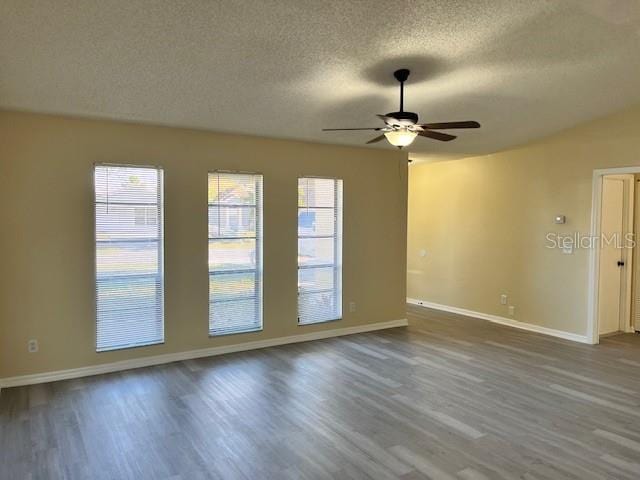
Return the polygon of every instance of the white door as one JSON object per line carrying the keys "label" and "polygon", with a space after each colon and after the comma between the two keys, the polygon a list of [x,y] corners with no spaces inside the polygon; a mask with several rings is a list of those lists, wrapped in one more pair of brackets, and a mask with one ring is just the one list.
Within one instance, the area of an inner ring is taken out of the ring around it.
{"label": "white door", "polygon": [[605,176],[603,180],[601,225],[599,279],[598,311],[599,331],[600,335],[620,331],[622,279],[623,265],[623,250],[618,243],[623,241],[624,211],[624,180],[619,178],[612,178]]}

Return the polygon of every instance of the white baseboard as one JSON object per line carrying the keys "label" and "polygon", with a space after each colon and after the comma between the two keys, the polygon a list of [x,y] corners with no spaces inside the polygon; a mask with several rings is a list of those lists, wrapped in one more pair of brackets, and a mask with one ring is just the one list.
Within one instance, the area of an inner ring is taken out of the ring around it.
{"label": "white baseboard", "polygon": [[302,342],[367,332],[384,329],[408,326],[407,318],[389,321],[336,329],[326,330],[309,333],[242,343],[153,356],[71,369],[19,376],[9,377],[0,379],[0,389],[10,387],[43,383],[120,371],[163,364],[178,361],[212,356]]}
{"label": "white baseboard", "polygon": [[533,332],[552,336],[576,342],[590,344],[592,343],[587,336],[541,326],[529,323],[520,322],[510,318],[455,307],[411,298],[407,298],[407,303],[448,312],[485,320],[495,323]]}

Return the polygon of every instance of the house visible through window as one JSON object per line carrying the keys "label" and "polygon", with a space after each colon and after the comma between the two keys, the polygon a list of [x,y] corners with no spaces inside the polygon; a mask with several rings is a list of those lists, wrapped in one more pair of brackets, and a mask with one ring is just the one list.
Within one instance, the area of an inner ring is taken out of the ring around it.
{"label": "house visible through window", "polygon": [[220,335],[255,331],[262,329],[262,175],[238,173],[215,172],[209,174],[208,183],[209,298],[209,331],[211,335]]}
{"label": "house visible through window", "polygon": [[135,224],[140,226],[143,225],[157,225],[158,216],[157,215],[156,207],[135,207]]}
{"label": "house visible through window", "polygon": [[311,324],[340,319],[342,315],[342,180],[319,178],[299,178],[298,184],[298,324]]}
{"label": "house visible through window", "polygon": [[163,305],[164,290],[163,273],[163,173],[161,168],[100,165],[95,167],[95,225],[96,259],[97,341],[97,352],[160,343],[164,342]]}

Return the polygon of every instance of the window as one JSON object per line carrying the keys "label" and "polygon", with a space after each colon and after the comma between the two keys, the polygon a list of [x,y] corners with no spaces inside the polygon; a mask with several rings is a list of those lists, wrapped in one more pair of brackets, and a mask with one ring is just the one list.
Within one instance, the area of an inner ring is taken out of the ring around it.
{"label": "window", "polygon": [[299,178],[298,183],[298,324],[311,324],[340,319],[342,315],[342,180],[317,178]]}
{"label": "window", "polygon": [[208,181],[209,303],[209,335],[222,335],[262,330],[262,175],[254,174],[214,172],[209,174]]}
{"label": "window", "polygon": [[105,351],[160,343],[164,342],[163,303],[164,289],[163,276],[163,172],[161,168],[99,165],[94,170],[95,190],[96,287],[97,311],[97,351]]}

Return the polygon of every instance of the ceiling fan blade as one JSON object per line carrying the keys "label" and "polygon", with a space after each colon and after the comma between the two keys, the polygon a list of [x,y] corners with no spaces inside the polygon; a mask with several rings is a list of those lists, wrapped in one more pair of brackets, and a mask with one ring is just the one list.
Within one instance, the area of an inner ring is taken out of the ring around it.
{"label": "ceiling fan blade", "polygon": [[442,141],[449,141],[453,140],[458,137],[455,136],[439,132],[427,130],[424,130],[417,133],[419,134],[417,135],[430,138]]}
{"label": "ceiling fan blade", "polygon": [[446,122],[436,123],[420,124],[420,126],[424,128],[433,130],[444,129],[459,129],[476,128],[480,128],[480,124],[475,121],[456,121],[454,122]]}
{"label": "ceiling fan blade", "polygon": [[380,135],[372,139],[365,143],[368,144],[377,143],[385,138],[385,135]]}
{"label": "ceiling fan blade", "polygon": [[347,131],[366,130],[372,130],[377,131],[383,129],[380,127],[373,127],[369,128],[336,128],[322,129],[322,131]]}

